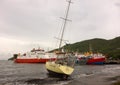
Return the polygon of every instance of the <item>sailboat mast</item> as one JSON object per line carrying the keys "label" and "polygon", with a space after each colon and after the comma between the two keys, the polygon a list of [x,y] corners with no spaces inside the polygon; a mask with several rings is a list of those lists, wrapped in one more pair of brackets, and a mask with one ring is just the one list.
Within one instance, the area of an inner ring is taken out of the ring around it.
{"label": "sailboat mast", "polygon": [[69,0],[68,3],[67,10],[65,16],[66,17],[61,19],[64,19],[64,25],[63,23],[62,33],[60,38],[59,49],[61,47],[63,38],[64,33],[66,26],[66,22],[67,24],[69,10],[71,2],[71,0]]}

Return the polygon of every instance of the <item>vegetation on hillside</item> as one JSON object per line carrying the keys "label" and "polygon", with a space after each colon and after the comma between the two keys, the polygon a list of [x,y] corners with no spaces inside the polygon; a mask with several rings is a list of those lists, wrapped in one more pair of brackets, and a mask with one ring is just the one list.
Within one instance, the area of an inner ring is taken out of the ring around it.
{"label": "vegetation on hillside", "polygon": [[113,59],[120,59],[120,37],[116,37],[116,38],[109,40],[101,39],[97,38],[89,40],[86,40],[81,42],[77,42],[72,44],[68,44],[63,47],[67,52],[77,52],[82,53],[90,51],[90,50],[94,53],[102,53],[108,57],[108,58]]}
{"label": "vegetation on hillside", "polygon": [[[102,53],[108,57],[110,59],[120,59],[120,37],[116,37],[116,38],[109,40],[101,39],[97,38],[83,41],[82,42],[78,42],[71,44],[66,44],[66,45],[61,48],[62,49],[63,48],[65,51],[70,52],[76,52],[83,53],[91,51],[90,50],[94,53]],[[17,54],[14,54],[12,58],[8,59],[10,60],[14,60],[13,59],[17,58]],[[48,52],[52,52],[59,49],[55,49]]]}

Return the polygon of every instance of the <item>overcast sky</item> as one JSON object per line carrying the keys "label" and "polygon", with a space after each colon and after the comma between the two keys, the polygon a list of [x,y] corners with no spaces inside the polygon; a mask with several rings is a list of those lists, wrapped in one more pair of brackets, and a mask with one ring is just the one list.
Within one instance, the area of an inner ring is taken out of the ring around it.
{"label": "overcast sky", "polygon": [[[66,0],[0,0],[0,59],[6,59],[10,57],[15,53],[24,52],[30,51],[32,48],[36,48],[40,47],[46,50],[47,49],[51,49],[56,47],[57,45],[57,40],[53,37],[58,37],[60,32],[61,27],[64,21],[59,18],[60,17],[64,17],[67,4]],[[69,43],[73,43],[89,39],[98,38],[111,39],[120,36],[120,0],[72,0],[73,4],[71,4],[69,15],[69,19],[73,21],[72,22],[68,22],[66,28],[64,38],[65,40],[69,40]]]}

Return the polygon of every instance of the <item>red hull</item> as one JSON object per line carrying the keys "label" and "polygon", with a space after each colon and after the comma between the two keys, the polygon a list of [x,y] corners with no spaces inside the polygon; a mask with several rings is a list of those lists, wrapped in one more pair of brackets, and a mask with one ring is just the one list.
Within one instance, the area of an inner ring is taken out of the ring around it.
{"label": "red hull", "polygon": [[15,59],[15,62],[18,63],[46,63],[46,61],[52,60],[56,60],[56,58],[48,59],[40,59],[34,58],[32,59]]}
{"label": "red hull", "polygon": [[105,58],[90,58],[92,59],[88,59],[87,64],[103,64],[105,62]]}

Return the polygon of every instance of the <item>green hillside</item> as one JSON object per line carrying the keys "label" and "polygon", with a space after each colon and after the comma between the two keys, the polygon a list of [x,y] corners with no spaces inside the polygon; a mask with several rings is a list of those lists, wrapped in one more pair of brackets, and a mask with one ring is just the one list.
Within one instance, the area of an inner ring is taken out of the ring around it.
{"label": "green hillside", "polygon": [[72,44],[68,44],[64,46],[64,49],[69,52],[72,52],[70,51],[75,52],[81,52],[79,53],[87,52],[91,50],[93,50],[91,51],[95,53],[98,52],[105,54],[105,55],[114,59],[119,58],[120,60],[120,37],[116,37],[116,38],[109,40],[101,39],[97,38],[83,41],[81,42],[77,42]]}
{"label": "green hillside", "polygon": [[[101,39],[97,38],[83,41],[74,43],[72,44],[66,44],[66,45],[62,47],[63,49],[64,47],[65,51],[70,52],[77,52],[82,53],[87,52],[91,50],[93,53],[98,53],[96,52],[102,53],[108,57],[108,58],[115,59],[120,59],[120,37],[116,37],[116,38],[109,40]],[[14,54],[14,56],[8,60],[12,60],[16,58],[17,56],[17,54]],[[56,49],[50,51],[48,52],[53,52],[54,50],[58,50]]]}

